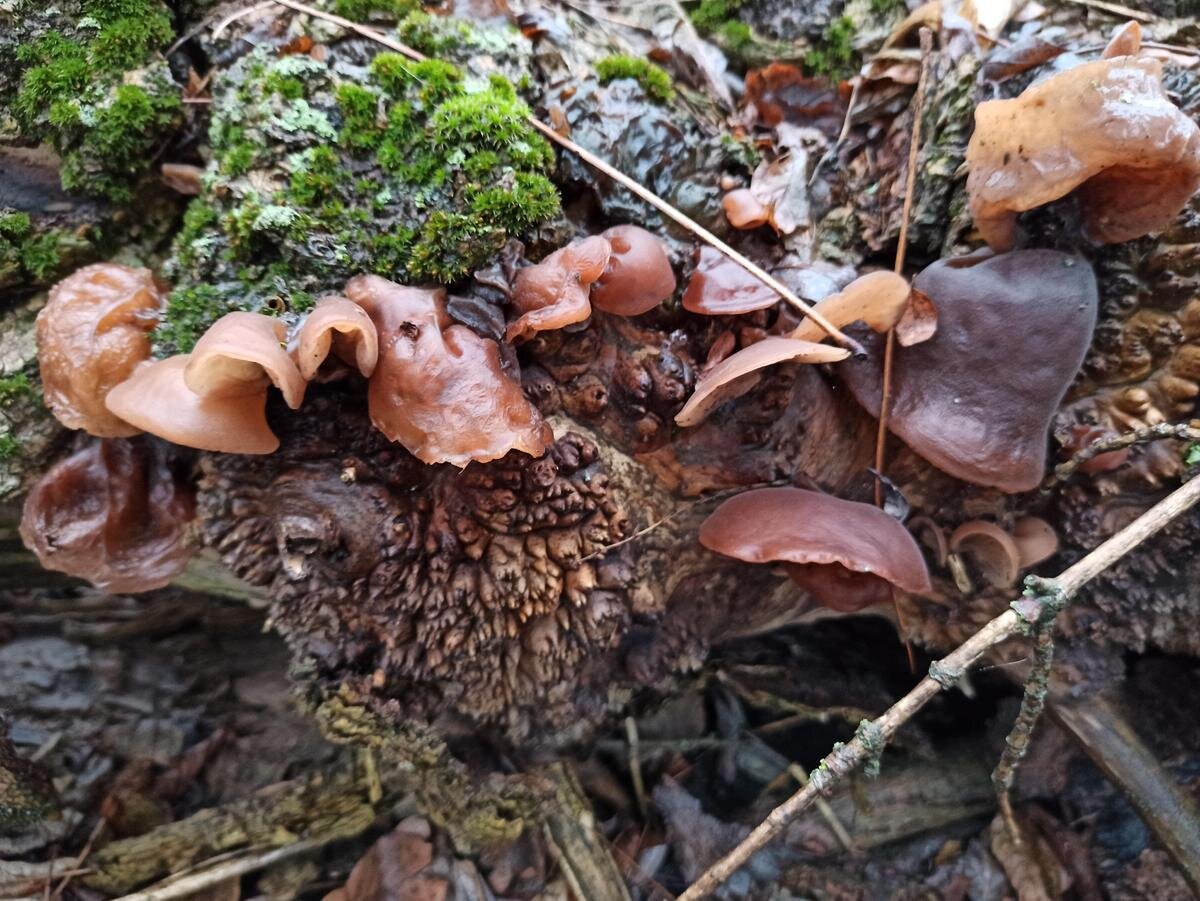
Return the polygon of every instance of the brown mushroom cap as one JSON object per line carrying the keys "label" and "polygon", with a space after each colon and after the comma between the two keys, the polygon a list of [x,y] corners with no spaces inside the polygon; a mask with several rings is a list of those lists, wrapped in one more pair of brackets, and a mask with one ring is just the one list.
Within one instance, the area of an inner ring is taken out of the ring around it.
{"label": "brown mushroom cap", "polygon": [[1175,217],[1200,185],[1200,128],[1170,101],[1162,86],[1162,64],[1156,60],[1124,56],[1082,64],[1032,85],[1017,98],[987,101],[975,107],[976,126],[967,150],[969,202],[974,221],[987,243],[997,250],[1009,250],[1014,244],[1017,215],[1077,191],[1088,236],[1102,243],[1122,242],[1162,229]]}
{"label": "brown mushroom cap", "polygon": [[201,337],[193,349],[183,376],[187,386],[198,395],[209,397],[231,397],[256,394],[270,383],[279,388],[288,406],[297,410],[303,399],[307,383],[286,350],[286,327],[280,320],[261,314],[246,312],[232,312],[221,317]]}
{"label": "brown mushroom cap", "polygon": [[185,384],[185,372],[190,360],[190,355],[178,355],[161,361],[144,363],[124,382],[109,393],[107,403],[111,411],[146,431],[179,445],[216,452],[246,454],[267,454],[277,450],[279,442],[267,423],[265,413],[267,390],[265,384],[252,393],[232,396],[200,396]]}
{"label": "brown mushroom cap", "polygon": [[981,576],[993,587],[1006,588],[1015,584],[1022,566],[1020,550],[1011,535],[995,523],[982,520],[971,520],[959,526],[950,537],[949,545],[951,552],[967,554],[975,564]]}
{"label": "brown mushroom cap", "polygon": [[748,189],[744,188],[728,192],[722,199],[722,205],[726,218],[733,227],[739,229],[752,229],[760,227],[770,221],[771,210],[765,205]]}
{"label": "brown mushroom cap", "polygon": [[785,337],[771,336],[733,353],[702,374],[697,381],[693,394],[675,417],[675,422],[681,426],[694,426],[703,421],[713,409],[726,401],[746,393],[757,383],[757,371],[773,364],[788,361],[807,363],[830,363],[845,359],[850,353],[845,349]]}
{"label": "brown mushroom cap", "polygon": [[105,397],[112,388],[124,381],[139,363],[149,358],[151,351],[150,332],[155,327],[164,294],[150,271],[111,263],[100,263],[83,267],[52,287],[47,304],[37,317],[38,357],[46,404],[67,428],[82,429],[101,438],[137,435],[138,429],[118,418],[105,407]]}
{"label": "brown mushroom cap", "polygon": [[91,444],[52,467],[31,490],[25,502],[20,528],[23,541],[37,556],[44,567],[84,579],[107,592],[141,592],[164,586],[183,570],[193,552],[185,540],[185,531],[195,512],[192,492],[176,472],[166,447],[143,438],[102,440]]}
{"label": "brown mushroom cap", "polygon": [[587,319],[592,314],[588,288],[603,274],[612,252],[609,242],[601,237],[593,236],[554,251],[539,263],[519,271],[514,280],[512,303],[519,316],[507,329],[505,337],[509,341],[527,338],[539,331],[558,329]]}
{"label": "brown mushroom cap", "polygon": [[[899,522],[876,507],[804,489],[785,487],[753,489],[723,502],[701,526],[699,539],[704,548],[751,563],[776,562],[805,565],[804,569],[789,568],[823,605],[837,609],[858,608],[890,597],[872,577],[914,594],[927,594],[932,590],[923,556],[911,534]],[[842,567],[845,571],[814,572],[811,565]]]}
{"label": "brown mushroom cap", "polygon": [[1101,58],[1106,60],[1122,56],[1130,56],[1135,55],[1141,50],[1142,34],[1141,25],[1135,20],[1131,20],[1115,30],[1109,42],[1102,53]]}
{"label": "brown mushroom cap", "polygon": [[639,315],[652,309],[672,295],[676,287],[676,279],[663,242],[646,230],[633,225],[622,225],[608,229],[600,235],[611,244],[612,254],[605,269],[591,289],[591,303],[605,312],[623,316]]}
{"label": "brown mushroom cap", "polygon": [[378,361],[378,338],[376,329],[370,318],[361,307],[344,297],[328,296],[320,299],[301,325],[293,340],[292,356],[303,378],[311,382],[331,351],[346,364],[354,366],[365,377],[370,377]]}
{"label": "brown mushroom cap", "polygon": [[[822,299],[814,308],[838,329],[860,320],[876,332],[885,332],[894,327],[904,313],[909,298],[910,286],[902,276],[890,271],[876,271],[860,276],[839,292]],[[796,339],[818,342],[828,337],[825,331],[810,318],[806,318],[789,336]]]}
{"label": "brown mushroom cap", "polygon": [[736,315],[770,307],[780,300],[779,295],[724,254],[712,247],[706,245],[700,248],[697,264],[683,296],[682,306],[690,312],[703,315]]}
{"label": "brown mushroom cap", "polygon": [[1019,551],[1021,568],[1026,569],[1036,565],[1057,553],[1059,545],[1057,533],[1049,523],[1039,517],[1032,516],[1018,518],[1013,527],[1012,537]]}
{"label": "brown mushroom cap", "polygon": [[[978,256],[942,260],[925,269],[913,280],[913,288],[931,297],[938,310],[939,327],[932,339],[911,347],[896,348],[889,428],[916,452],[945,472],[969,482],[1016,493],[1036,487],[1044,473],[1051,417],[1077,372],[1090,344],[1098,303],[1098,289],[1090,265],[1081,258],[1051,250],[1027,250],[986,258]],[[869,358],[849,360],[836,369],[867,412],[879,413],[882,338],[868,333],[862,337]]]}
{"label": "brown mushroom cap", "polygon": [[464,326],[452,324],[445,310],[445,291],[404,287],[377,276],[357,276],[346,285],[346,295],[368,312],[380,337],[380,359],[369,384],[368,401],[372,423],[392,441],[397,441],[421,461],[465,466],[470,462],[495,460],[516,449],[540,457],[554,438],[535,407],[525,398],[521,386],[502,371],[497,342],[481,337]]}

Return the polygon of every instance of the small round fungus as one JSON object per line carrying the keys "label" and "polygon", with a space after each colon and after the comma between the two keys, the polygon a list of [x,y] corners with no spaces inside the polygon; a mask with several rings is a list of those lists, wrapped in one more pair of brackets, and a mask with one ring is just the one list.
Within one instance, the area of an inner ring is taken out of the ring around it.
{"label": "small round fungus", "polygon": [[280,320],[261,314],[245,312],[232,312],[221,317],[202,336],[193,349],[183,375],[186,386],[199,395],[215,397],[232,397],[257,394],[272,383],[280,390],[288,407],[298,410],[305,392],[306,382],[286,350],[286,328]]}
{"label": "small round fungus", "polygon": [[[938,261],[917,275],[912,287],[931,298],[937,310],[939,327],[932,338],[914,346],[895,349],[889,426],[909,447],[943,471],[971,483],[1019,493],[1038,486],[1045,469],[1050,421],[1088,351],[1097,314],[1098,288],[1090,265],[1082,258],[1052,250],[1024,250],[996,256],[975,255]],[[860,404],[875,416],[879,412],[883,339],[867,332],[862,339],[869,357],[850,360],[836,368]]]}
{"label": "small round fungus", "polygon": [[850,353],[845,349],[786,337],[770,336],[728,356],[702,374],[698,380],[693,394],[675,417],[675,423],[684,427],[698,425],[718,406],[751,390],[759,379],[758,371],[768,366],[787,361],[806,363],[831,363],[845,359]]}
{"label": "small round fungus", "polygon": [[280,443],[267,424],[265,413],[267,390],[265,385],[250,393],[238,395],[198,395],[185,383],[185,371],[190,361],[190,355],[178,355],[160,361],[143,363],[129,379],[111,391],[106,401],[110,410],[143,430],[179,445],[216,452],[244,454],[267,454],[276,451]]}
{"label": "small round fungus", "polygon": [[1053,527],[1042,518],[1034,516],[1026,516],[1018,519],[1013,526],[1012,537],[1019,551],[1021,569],[1027,569],[1040,563],[1057,553],[1059,546],[1058,536]]}
{"label": "small round fungus", "polygon": [[771,209],[765,205],[748,189],[743,188],[731,191],[722,197],[722,205],[726,218],[734,228],[747,230],[760,227],[770,221]]}
{"label": "small round fungus", "polygon": [[376,366],[378,358],[378,338],[376,329],[370,318],[361,307],[344,297],[329,296],[320,299],[301,325],[292,342],[292,356],[303,378],[308,381],[312,380],[331,352],[344,363],[355,368],[365,377],[370,377]]}
{"label": "small round fungus", "polygon": [[[814,308],[838,329],[861,320],[876,332],[885,332],[895,326],[903,314],[909,299],[910,289],[908,282],[901,276],[889,271],[876,271],[861,276],[850,283],[841,291],[824,298]],[[811,318],[806,318],[789,336],[795,339],[818,342],[829,337]]]}
{"label": "small round fungus", "polygon": [[369,314],[379,334],[379,362],[369,382],[368,405],[373,425],[425,463],[449,463],[463,468],[472,461],[487,462],[504,456],[513,449],[541,457],[554,437],[517,382],[503,372],[497,343],[451,321],[445,309],[445,291],[404,287],[377,276],[358,276],[346,285],[346,295]]}
{"label": "small round fungus", "polygon": [[662,241],[646,230],[633,225],[622,225],[605,230],[600,236],[609,242],[613,251],[605,269],[591,289],[591,301],[597,308],[616,315],[633,316],[647,312],[671,296],[676,289],[676,278]]}
{"label": "small round fungus", "polygon": [[141,592],[164,586],[183,570],[193,553],[184,534],[194,515],[194,498],[168,448],[147,438],[99,440],[66,458],[47,471],[26,497],[20,528],[22,539],[46,568],[87,580],[109,593]]}
{"label": "small round fungus", "polygon": [[508,326],[505,337],[509,342],[528,338],[538,331],[553,330],[586,320],[591,314],[589,288],[604,272],[612,252],[609,242],[603,238],[592,236],[554,251],[539,263],[519,271],[514,280],[512,305],[520,317]]}
{"label": "small round fungus", "polygon": [[149,358],[151,351],[150,331],[156,326],[164,294],[150,271],[112,263],[98,263],[79,269],[50,289],[48,302],[37,317],[38,358],[46,403],[63,425],[102,437],[124,437],[136,434],[139,430],[111,413],[105,406],[105,397],[112,388],[124,381],[139,363]]}
{"label": "small round fungus", "polygon": [[873,506],[799,488],[781,487],[750,490],[723,502],[701,526],[699,540],[709,550],[750,563],[784,563],[790,575],[822,605],[843,612],[854,612],[891,599],[891,586],[917,595],[932,591],[926,565],[917,543],[900,522]]}
{"label": "small round fungus", "polygon": [[700,248],[696,267],[681,300],[685,310],[702,315],[737,315],[770,307],[780,300],[780,296],[734,261],[714,248],[705,245]]}
{"label": "small round fungus", "polygon": [[[969,202],[975,224],[988,244],[997,251],[1011,250],[1015,242],[1017,215],[1075,192],[1088,237],[1100,243],[1119,243],[1165,228],[1200,186],[1200,127],[1171,102],[1162,85],[1162,62],[1130,56],[1118,56],[1078,65],[1032,85],[1016,98],[986,101],[975,109],[975,129],[967,149]],[[1116,41],[1119,49],[1129,41]]]}
{"label": "small round fungus", "polygon": [[1016,583],[1022,565],[1020,550],[1011,535],[995,523],[982,520],[971,520],[959,526],[950,537],[949,548],[951,552],[969,557],[984,580],[993,587],[1006,588]]}

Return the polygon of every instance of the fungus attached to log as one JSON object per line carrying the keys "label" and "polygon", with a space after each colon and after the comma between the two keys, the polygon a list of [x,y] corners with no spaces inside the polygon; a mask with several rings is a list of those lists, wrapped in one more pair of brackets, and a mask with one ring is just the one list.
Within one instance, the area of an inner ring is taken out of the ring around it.
{"label": "fungus attached to log", "polygon": [[51,288],[47,304],[37,317],[38,356],[46,403],[63,425],[102,437],[125,437],[135,435],[140,430],[114,415],[105,407],[105,398],[111,389],[122,382],[151,352],[150,332],[157,323],[163,294],[150,271],[111,263],[99,263],[81,268]]}
{"label": "fungus attached to log", "polygon": [[734,228],[746,230],[757,228],[770,221],[771,209],[765,205],[748,189],[743,188],[728,192],[722,199],[722,205],[726,218]]}
{"label": "fungus attached to log", "polygon": [[724,359],[702,374],[697,381],[695,391],[675,417],[675,422],[682,427],[698,425],[718,406],[749,391],[757,383],[758,371],[768,366],[787,361],[806,363],[830,363],[843,360],[850,354],[846,349],[784,337],[772,336],[750,345]]}
{"label": "fungus attached to log", "polygon": [[343,297],[329,296],[321,299],[305,319],[293,340],[292,356],[303,378],[310,382],[331,353],[345,364],[354,367],[362,375],[369,378],[374,371],[378,358],[378,338],[376,329],[370,318],[360,306]]}
{"label": "fungus attached to log", "polygon": [[1160,230],[1170,223],[1200,185],[1200,127],[1171,102],[1162,85],[1162,63],[1156,60],[1120,56],[1079,65],[1030,86],[1017,98],[982,102],[975,110],[976,127],[967,149],[969,202],[977,228],[993,250],[1008,250],[1014,245],[1017,215],[1075,192],[1089,238],[1102,243],[1118,243]]}
{"label": "fungus attached to log", "polygon": [[700,248],[696,267],[681,300],[685,310],[702,315],[737,315],[771,307],[780,300],[780,296],[761,281],[720,251],[706,245]]}
{"label": "fungus attached to log", "polygon": [[606,230],[599,236],[608,241],[612,250],[605,269],[591,289],[591,303],[605,312],[623,316],[635,316],[649,311],[672,295],[676,287],[676,279],[663,242],[645,229],[629,225],[621,225]]}
{"label": "fungus attached to log", "polygon": [[197,342],[183,371],[185,384],[198,395],[216,397],[238,397],[265,392],[269,383],[273,383],[281,392],[290,409],[298,409],[303,399],[306,383],[295,363],[286,351],[286,326],[277,319],[261,314],[245,312],[232,312],[218,319]]}
{"label": "fungus attached to log", "polygon": [[498,459],[514,449],[538,458],[553,439],[550,430],[517,383],[503,371],[497,343],[451,321],[445,309],[445,291],[404,287],[377,276],[358,276],[346,285],[346,295],[368,313],[379,333],[379,360],[368,387],[369,412],[375,427],[425,463],[445,462],[462,467],[473,461],[483,462]]}
{"label": "fungus attached to log", "polygon": [[[910,289],[908,282],[901,276],[889,271],[877,271],[860,276],[839,292],[823,299],[816,304],[815,309],[838,329],[861,320],[876,332],[886,332],[897,324],[904,312],[909,299]],[[794,339],[818,342],[829,337],[827,333],[811,318],[807,318],[789,335]]]}
{"label": "fungus attached to log", "polygon": [[[1015,493],[1036,487],[1044,474],[1050,421],[1089,348],[1098,304],[1098,288],[1090,266],[1082,258],[1051,250],[1025,250],[993,257],[973,256],[940,260],[916,276],[912,287],[933,299],[940,323],[934,337],[916,346],[897,348],[892,376],[893,389],[889,428],[913,450],[944,471],[966,481]],[[868,359],[848,361],[837,368],[859,402],[874,415],[879,411],[882,338],[866,333],[862,338],[869,351]]]}
{"label": "fungus attached to log", "polygon": [[538,264],[521,270],[515,276],[511,303],[520,317],[508,326],[505,338],[510,341],[528,338],[538,331],[555,330],[587,319],[591,314],[589,288],[604,272],[612,252],[609,242],[603,238],[593,236],[554,251]]}
{"label": "fungus attached to log", "polygon": [[48,470],[26,498],[20,528],[22,539],[46,568],[88,580],[102,590],[113,593],[146,591],[164,586],[183,570],[193,552],[185,540],[185,532],[194,515],[193,493],[181,477],[167,447],[147,438],[97,440]]}
{"label": "fungus attached to log", "polygon": [[914,539],[897,520],[873,506],[803,489],[783,487],[750,490],[722,503],[700,528],[701,545],[720,554],[753,563],[784,563],[789,575],[823,606],[842,612],[855,612],[892,599],[892,586],[913,594],[926,594],[932,591],[925,561]]}
{"label": "fungus attached to log", "polygon": [[185,383],[185,371],[191,359],[190,355],[180,355],[140,366],[131,377],[109,393],[107,403],[110,410],[143,430],[177,444],[198,449],[225,453],[248,454],[270,454],[278,448],[279,442],[267,423],[265,413],[267,390],[265,386],[248,394],[231,396],[198,395]]}
{"label": "fungus attached to log", "polygon": [[1008,588],[1015,584],[1022,567],[1021,553],[1012,536],[1002,528],[994,523],[982,520],[971,520],[959,526],[950,537],[949,548],[951,552],[970,557],[981,577],[990,585],[997,588]]}

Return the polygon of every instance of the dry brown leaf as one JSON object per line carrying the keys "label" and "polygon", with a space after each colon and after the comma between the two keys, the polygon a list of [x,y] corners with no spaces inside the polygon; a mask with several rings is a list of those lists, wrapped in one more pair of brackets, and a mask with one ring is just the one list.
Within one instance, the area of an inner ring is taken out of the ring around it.
{"label": "dry brown leaf", "polygon": [[896,337],[901,346],[909,347],[931,339],[937,332],[938,323],[936,307],[929,296],[914,288],[910,290],[909,302],[895,327]]}

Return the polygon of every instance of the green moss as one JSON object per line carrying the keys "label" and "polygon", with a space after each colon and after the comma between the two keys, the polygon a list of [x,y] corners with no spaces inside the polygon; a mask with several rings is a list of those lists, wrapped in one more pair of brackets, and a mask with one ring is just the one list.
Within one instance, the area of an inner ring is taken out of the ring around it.
{"label": "green moss", "polygon": [[0,433],[0,461],[9,461],[15,459],[20,453],[20,445],[16,438],[7,432],[5,433]]}
{"label": "green moss", "polygon": [[703,0],[700,4],[691,14],[691,18],[696,28],[703,33],[707,34],[716,31],[729,20],[736,16],[737,11],[744,5],[745,0]]}
{"label": "green moss", "polygon": [[675,92],[670,75],[662,68],[646,60],[626,55],[612,55],[597,61],[595,66],[598,77],[602,83],[624,78],[632,78],[639,84],[648,97],[661,102],[669,102],[675,98]]}
{"label": "green moss", "polygon": [[[210,322],[232,309],[269,310],[287,314],[299,312],[324,292],[337,291],[355,274],[372,271],[396,280],[454,282],[487,263],[510,236],[526,235],[560,213],[559,196],[546,175],[555,162],[552,147],[527,123],[528,108],[504,78],[472,79],[451,64],[435,60],[412,64],[391,52],[376,55],[367,82],[346,80],[326,65],[309,61],[303,70],[280,70],[286,64],[260,49],[241,59],[214,87],[210,140],[214,157],[205,181],[206,193],[192,202],[167,269],[176,286],[156,337],[156,353],[187,351]],[[243,175],[251,161],[255,169],[283,173],[287,180],[264,189],[264,180]]]}
{"label": "green moss", "polygon": [[856,58],[853,42],[856,32],[855,22],[849,16],[843,16],[830,22],[817,45],[805,54],[805,65],[811,74],[826,76],[835,79],[839,79],[850,74]]}
{"label": "green moss", "polygon": [[13,210],[2,210],[0,214],[0,235],[5,238],[18,240],[27,236],[31,229],[31,219],[27,213]]}
{"label": "green moss", "polygon": [[351,20],[360,21],[368,19],[372,13],[378,13],[388,18],[398,19],[419,8],[419,0],[336,0],[335,7],[335,12],[339,15]]}
{"label": "green moss", "polygon": [[179,92],[158,52],[173,38],[169,9],[158,0],[82,0],[83,16],[56,29],[48,30],[16,51],[20,80],[11,108],[23,138],[51,143],[63,158],[62,177],[66,189],[122,201],[130,199],[132,185],[146,172],[153,157],[151,149],[161,143],[164,134],[182,120]]}
{"label": "green moss", "polygon": [[37,401],[38,392],[25,372],[19,372],[0,379],[0,407],[23,401]]}
{"label": "green moss", "polygon": [[21,251],[21,262],[25,269],[29,272],[40,282],[45,281],[60,268],[60,259],[58,251],[58,244],[59,236],[57,232],[51,231],[28,240],[23,245]]}
{"label": "green moss", "polygon": [[355,152],[363,152],[372,150],[378,146],[383,134],[379,121],[380,96],[371,91],[353,83],[344,83],[338,86],[336,94],[337,102],[342,114],[342,124],[339,134],[339,140],[342,145]]}

